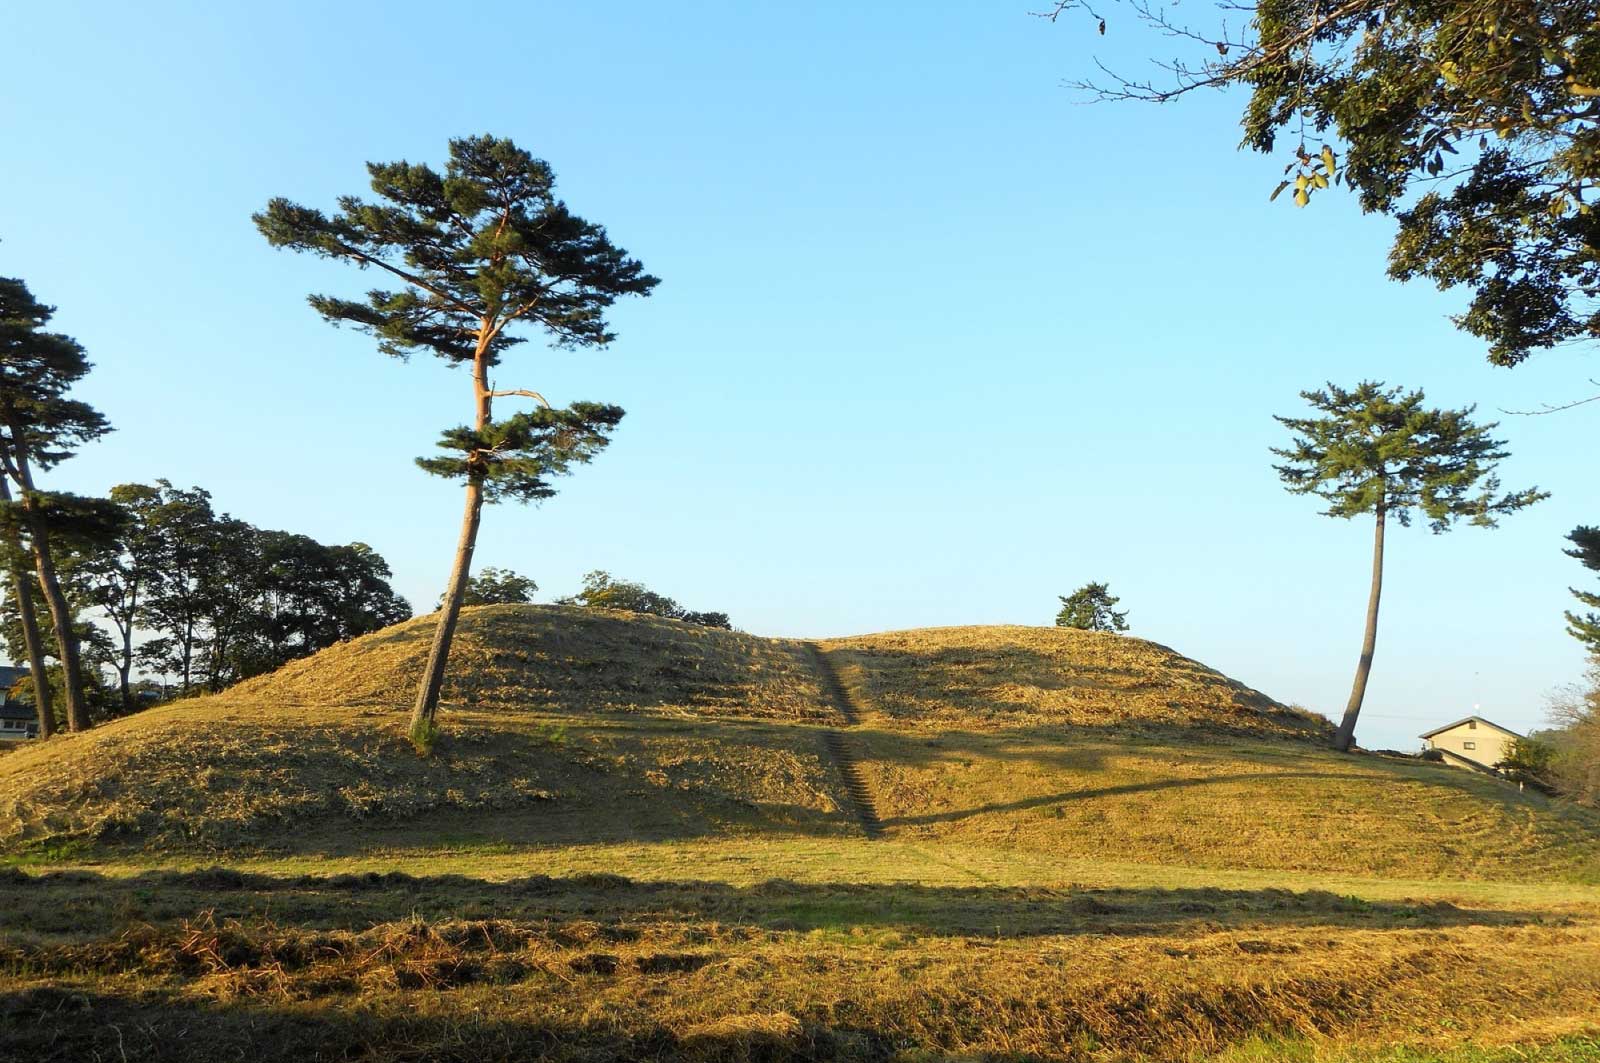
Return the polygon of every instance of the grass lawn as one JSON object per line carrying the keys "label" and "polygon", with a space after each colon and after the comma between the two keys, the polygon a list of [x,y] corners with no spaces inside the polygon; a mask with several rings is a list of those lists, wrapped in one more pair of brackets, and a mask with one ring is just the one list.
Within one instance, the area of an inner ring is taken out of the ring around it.
{"label": "grass lawn", "polygon": [[513,1059],[878,1059],[1589,1060],[1600,1031],[1600,889],[1575,883],[1412,880],[1082,861],[971,846],[837,839],[528,847],[489,837],[458,837],[425,848],[419,837],[360,856],[253,858],[210,867],[199,857],[13,867],[2,873],[0,1040],[17,1059],[224,1058]]}

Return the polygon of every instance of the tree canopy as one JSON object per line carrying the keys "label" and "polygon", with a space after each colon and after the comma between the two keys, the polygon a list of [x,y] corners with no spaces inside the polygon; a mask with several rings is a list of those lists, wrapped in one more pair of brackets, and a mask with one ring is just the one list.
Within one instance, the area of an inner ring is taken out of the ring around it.
{"label": "tree canopy", "polygon": [[1470,419],[1475,409],[1428,409],[1423,392],[1384,387],[1383,382],[1363,381],[1350,391],[1334,385],[1300,394],[1321,416],[1303,418],[1276,416],[1276,420],[1295,435],[1290,447],[1271,449],[1285,464],[1274,466],[1288,492],[1315,495],[1327,503],[1324,515],[1346,519],[1380,511],[1406,527],[1418,511],[1436,534],[1445,532],[1459,519],[1478,527],[1495,527],[1498,518],[1549,496],[1535,487],[1503,494],[1494,467],[1510,453],[1491,434],[1497,423],[1477,424]]}
{"label": "tree canopy", "polygon": [[615,579],[608,572],[597,570],[584,575],[582,589],[575,595],[561,600],[558,604],[615,609],[653,615],[708,627],[731,629],[730,617],[724,612],[686,610],[672,598],[651,590],[641,583]]}
{"label": "tree canopy", "polygon": [[1085,630],[1109,632],[1127,631],[1126,612],[1114,609],[1121,599],[1110,594],[1108,584],[1103,582],[1089,582],[1068,596],[1059,596],[1061,607],[1055,619],[1056,626]]}
{"label": "tree canopy", "polygon": [[[301,534],[259,528],[213,509],[211,494],[200,488],[180,489],[163,479],[153,484],[118,484],[104,502],[125,514],[108,537],[57,538],[61,583],[84,651],[81,671],[92,696],[100,697],[99,669],[107,665],[116,675],[117,705],[101,702],[107,711],[126,712],[136,709],[134,668],[169,679],[182,692],[220,688],[348,639],[409,618],[411,606],[390,587],[388,563],[366,544],[327,545]],[[15,593],[8,596],[0,625],[14,655],[22,648]],[[109,620],[115,638],[93,621]]]}
{"label": "tree canopy", "polygon": [[[535,581],[512,570],[487,566],[478,573],[472,576],[468,584],[463,601],[463,605],[520,604],[533,602],[538,587]],[[440,605],[445,601],[441,594]]]}

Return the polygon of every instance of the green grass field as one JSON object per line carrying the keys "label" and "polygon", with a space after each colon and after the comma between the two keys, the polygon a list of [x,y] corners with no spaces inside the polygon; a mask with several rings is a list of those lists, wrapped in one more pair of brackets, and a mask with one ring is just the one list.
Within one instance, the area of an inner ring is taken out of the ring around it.
{"label": "green grass field", "polygon": [[[1134,639],[1012,627],[903,632],[823,643],[860,716],[850,727],[806,646],[659,621],[544,607],[496,607],[468,612],[441,744],[422,760],[403,741],[405,695],[426,631],[425,619],[343,646],[226,694],[161,709],[0,757],[0,1059],[604,1059],[1600,1061],[1600,826],[1592,816],[1477,775],[1413,761],[1325,752],[1325,725],[1169,651]],[[869,841],[824,735],[846,731],[884,830]]]}

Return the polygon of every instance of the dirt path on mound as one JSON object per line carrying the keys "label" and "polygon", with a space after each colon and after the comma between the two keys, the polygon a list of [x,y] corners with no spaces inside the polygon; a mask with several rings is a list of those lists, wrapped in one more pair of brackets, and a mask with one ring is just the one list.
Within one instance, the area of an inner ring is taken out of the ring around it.
{"label": "dirt path on mound", "polygon": [[[830,729],[824,732],[823,741],[825,749],[838,767],[844,780],[857,817],[866,836],[875,839],[883,836],[883,828],[872,787],[860,769],[857,743],[846,730]],[[808,641],[807,646],[811,653],[825,693],[844,719],[847,730],[860,724],[863,713],[843,684],[830,658],[817,644]]]}

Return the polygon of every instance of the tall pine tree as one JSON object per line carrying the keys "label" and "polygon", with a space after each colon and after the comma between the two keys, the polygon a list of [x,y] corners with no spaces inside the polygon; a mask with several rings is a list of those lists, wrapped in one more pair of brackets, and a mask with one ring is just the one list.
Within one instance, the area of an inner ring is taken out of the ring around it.
{"label": "tall pine tree", "polygon": [[45,471],[73,455],[76,447],[109,431],[109,425],[93,407],[67,397],[67,390],[88,372],[90,365],[81,346],[68,336],[46,330],[54,310],[38,302],[21,280],[0,277],[0,472],[18,488],[21,526],[29,540],[41,592],[50,613],[64,673],[64,705],[69,730],[84,730],[91,724],[83,690],[75,614],[61,588],[51,544],[56,524],[71,532],[76,510],[84,510],[93,524],[103,516],[70,495],[45,496],[36,483],[35,470]]}
{"label": "tall pine tree", "polygon": [[1479,527],[1494,528],[1497,516],[1519,510],[1549,496],[1535,488],[1500,495],[1495,466],[1508,455],[1503,442],[1488,436],[1495,424],[1477,425],[1470,420],[1473,408],[1450,410],[1426,408],[1422,391],[1407,392],[1368,380],[1349,392],[1330,383],[1325,390],[1300,393],[1320,416],[1306,418],[1274,417],[1295,435],[1290,447],[1272,449],[1286,464],[1274,466],[1290,493],[1315,494],[1329,504],[1323,515],[1348,519],[1371,513],[1375,521],[1372,571],[1364,638],[1350,697],[1334,743],[1341,752],[1351,747],[1374,656],[1383,577],[1385,529],[1389,516],[1408,527],[1414,510],[1420,511],[1435,534],[1446,532],[1459,518]]}
{"label": "tall pine tree", "polygon": [[[555,195],[551,167],[507,140],[481,136],[451,140],[445,173],[407,162],[367,165],[376,203],[345,195],[333,216],[278,198],[253,219],[271,244],[386,272],[399,287],[370,291],[365,302],[314,294],[310,304],[332,324],[349,323],[377,338],[379,351],[402,358],[421,350],[470,369],[472,423],[446,431],[439,445],[448,455],[417,460],[423,470],[465,482],[465,508],[452,570],[412,715],[412,737],[423,748],[430,740],[450,646],[468,580],[484,501],[536,501],[554,494],[549,480],[588,460],[605,445],[624,411],[614,406],[583,402],[554,410],[535,390],[495,388],[490,373],[521,338],[513,330],[525,325],[541,330],[560,348],[602,347],[613,339],[604,314],[620,296],[649,294],[658,281],[610,241],[603,228],[576,216]],[[530,398],[537,408],[495,421],[494,398]]]}

